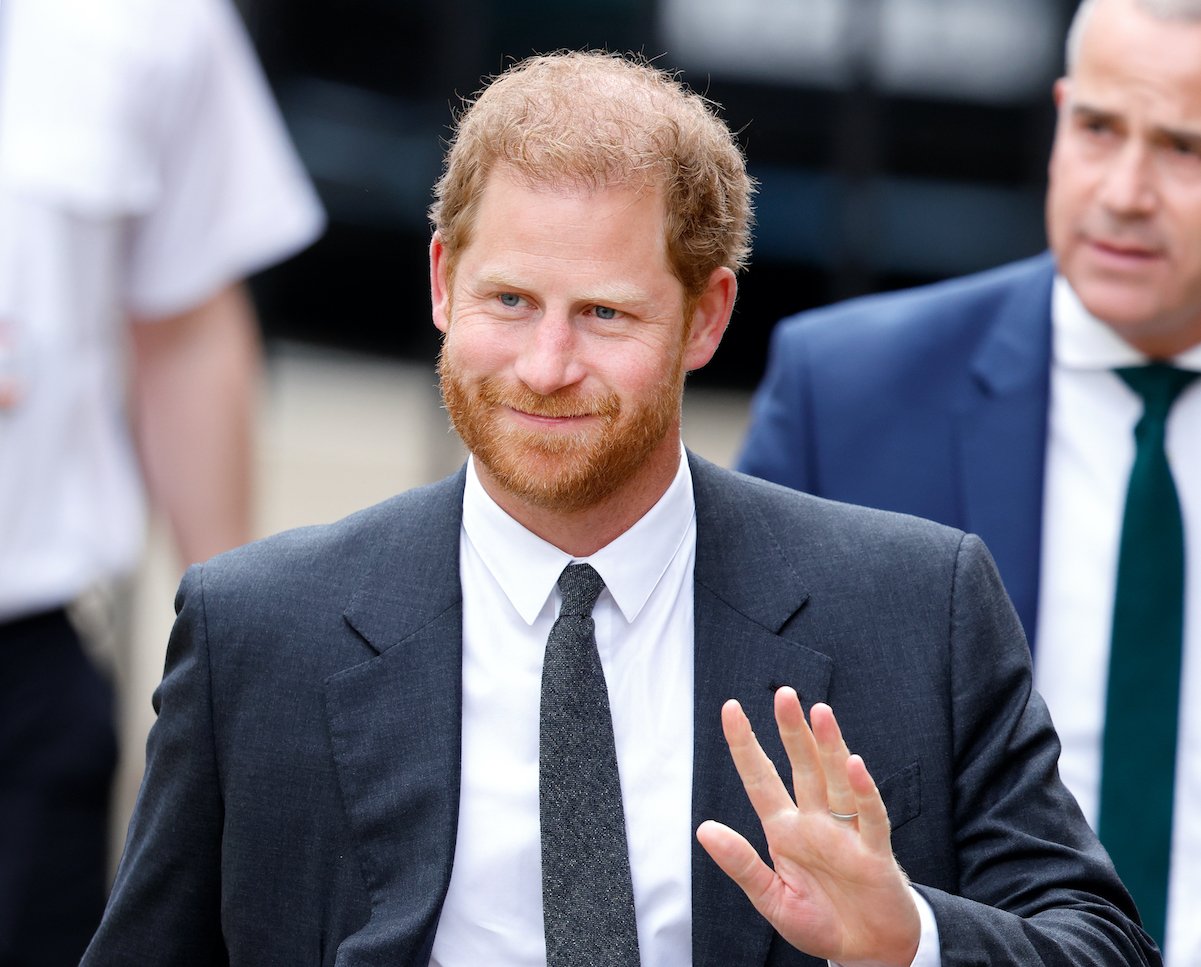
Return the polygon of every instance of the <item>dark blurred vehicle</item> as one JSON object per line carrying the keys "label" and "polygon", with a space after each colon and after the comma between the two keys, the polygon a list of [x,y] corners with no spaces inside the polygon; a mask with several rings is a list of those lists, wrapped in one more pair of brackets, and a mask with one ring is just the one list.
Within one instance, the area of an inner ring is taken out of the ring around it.
{"label": "dark blurred vehicle", "polygon": [[723,114],[740,136],[760,187],[754,261],[742,285],[733,328],[702,380],[750,388],[761,374],[769,330],[780,316],[844,297],[962,274],[1043,249],[1042,200],[1053,119],[1050,85],[1061,69],[1063,34],[1075,0],[441,0],[243,0],[242,9],[296,141],[330,213],[330,231],[311,251],[262,277],[256,286],[268,335],[394,355],[433,356],[437,335],[429,320],[426,250],[430,233],[425,214],[457,96],[471,95],[487,75],[532,52],[587,47],[642,51],[723,106]]}

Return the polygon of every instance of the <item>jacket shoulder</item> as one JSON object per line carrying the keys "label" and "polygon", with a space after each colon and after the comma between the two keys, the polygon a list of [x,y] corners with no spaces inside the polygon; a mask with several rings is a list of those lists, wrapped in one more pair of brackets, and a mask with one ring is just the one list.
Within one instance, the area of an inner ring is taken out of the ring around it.
{"label": "jacket shoulder", "polygon": [[[899,564],[915,573],[927,570],[932,565],[940,569],[951,566],[966,536],[964,531],[916,516],[871,508],[819,497],[738,472],[721,469],[696,458],[693,464],[699,520],[719,521],[718,528],[725,531],[731,520],[743,519],[739,533],[754,533],[750,520],[778,547],[786,558],[803,561],[805,570],[812,570],[815,561],[825,562],[821,567],[837,569],[842,562],[854,560],[859,571],[883,565],[896,572]],[[734,541],[741,539],[731,531],[726,539]]]}
{"label": "jacket shoulder", "polygon": [[1014,298],[1034,296],[1045,306],[1048,320],[1054,266],[1051,257],[1045,254],[978,273],[904,290],[863,296],[825,307],[798,313],[783,319],[776,328],[776,340],[844,346],[850,343],[887,346],[898,341],[921,341],[944,346],[957,330],[974,333],[986,330]]}
{"label": "jacket shoulder", "polygon": [[[457,556],[457,537],[461,516],[464,470],[441,481],[407,491],[330,523],[305,526],[287,530],[218,555],[202,565],[206,595],[231,591],[239,595],[253,594],[266,601],[281,595],[295,600],[306,591],[319,588],[326,597],[342,588],[348,593],[384,569],[400,569],[427,556]],[[181,596],[189,583],[185,579]]]}

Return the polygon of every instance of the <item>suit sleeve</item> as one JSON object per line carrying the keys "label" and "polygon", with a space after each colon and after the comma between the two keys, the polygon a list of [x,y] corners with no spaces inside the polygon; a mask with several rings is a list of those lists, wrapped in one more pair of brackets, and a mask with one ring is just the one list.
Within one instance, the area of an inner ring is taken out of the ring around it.
{"label": "suit sleeve", "polygon": [[1153,943],[1137,925],[1136,911],[1107,856],[1057,775],[1059,742],[1042,699],[1032,688],[1029,659],[1022,632],[982,541],[969,534],[961,543],[955,570],[950,631],[950,676],[955,786],[954,818],[959,869],[959,896],[915,885],[935,911],[944,966],[989,963],[1111,965],[1161,964]]}
{"label": "suit sleeve", "polygon": [[198,565],[186,573],[176,600],[178,616],[169,642],[164,676],[152,699],[158,718],[148,737],[146,771],[128,832],[126,845],[103,921],[83,959],[81,967],[221,965],[228,963],[220,926],[220,865],[223,810],[220,779],[214,749],[211,685],[202,570]]}
{"label": "suit sleeve", "polygon": [[795,489],[811,492],[814,484],[810,463],[811,441],[808,434],[811,421],[808,395],[812,383],[807,374],[808,363],[801,333],[801,319],[794,318],[780,323],[772,334],[766,372],[752,399],[750,424],[736,466],[737,470]]}

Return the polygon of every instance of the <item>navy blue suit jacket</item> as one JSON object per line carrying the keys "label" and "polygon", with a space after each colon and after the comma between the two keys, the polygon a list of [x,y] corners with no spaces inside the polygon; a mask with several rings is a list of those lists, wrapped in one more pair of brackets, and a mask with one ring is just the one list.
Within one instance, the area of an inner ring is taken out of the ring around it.
{"label": "navy blue suit jacket", "polygon": [[1052,259],[1045,255],[984,273],[903,292],[865,297],[784,319],[773,334],[767,372],[754,398],[750,428],[737,466],[742,471],[816,495],[925,517],[980,535],[990,549],[1030,641],[1036,628],[1051,345]]}
{"label": "navy blue suit jacket", "polygon": [[[459,802],[462,602],[458,558],[464,473],[328,525],[287,533],[219,557],[185,576],[148,749],[147,770],[108,910],[83,963],[88,967],[304,967],[425,967],[452,871]],[[740,698],[779,770],[787,776],[786,759],[771,721],[774,689],[792,683],[806,705],[827,700],[837,711],[848,742],[872,768],[891,818],[894,852],[938,919],[944,964],[1082,964],[1112,967],[1160,963],[1110,863],[1057,774],[1058,740],[1031,682],[1029,654],[988,554],[979,539],[926,521],[826,501],[725,471],[690,456],[696,502],[693,825],[712,817],[743,831],[766,857],[762,834],[720,735],[720,708],[726,697]],[[823,967],[783,942],[694,842],[692,877],[694,967]]]}

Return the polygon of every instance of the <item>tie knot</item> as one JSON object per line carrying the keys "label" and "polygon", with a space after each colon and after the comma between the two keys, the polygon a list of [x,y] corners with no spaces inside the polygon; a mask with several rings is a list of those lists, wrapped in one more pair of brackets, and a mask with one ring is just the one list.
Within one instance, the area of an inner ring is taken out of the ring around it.
{"label": "tie knot", "polygon": [[558,580],[558,586],[563,596],[563,602],[559,615],[572,615],[589,616],[597,599],[604,588],[604,581],[595,569],[586,564],[575,564],[566,566]]}
{"label": "tie knot", "polygon": [[1115,372],[1143,399],[1145,416],[1164,421],[1171,407],[1182,391],[1200,374],[1194,371],[1184,370],[1161,363],[1151,363],[1143,366],[1119,368]]}

